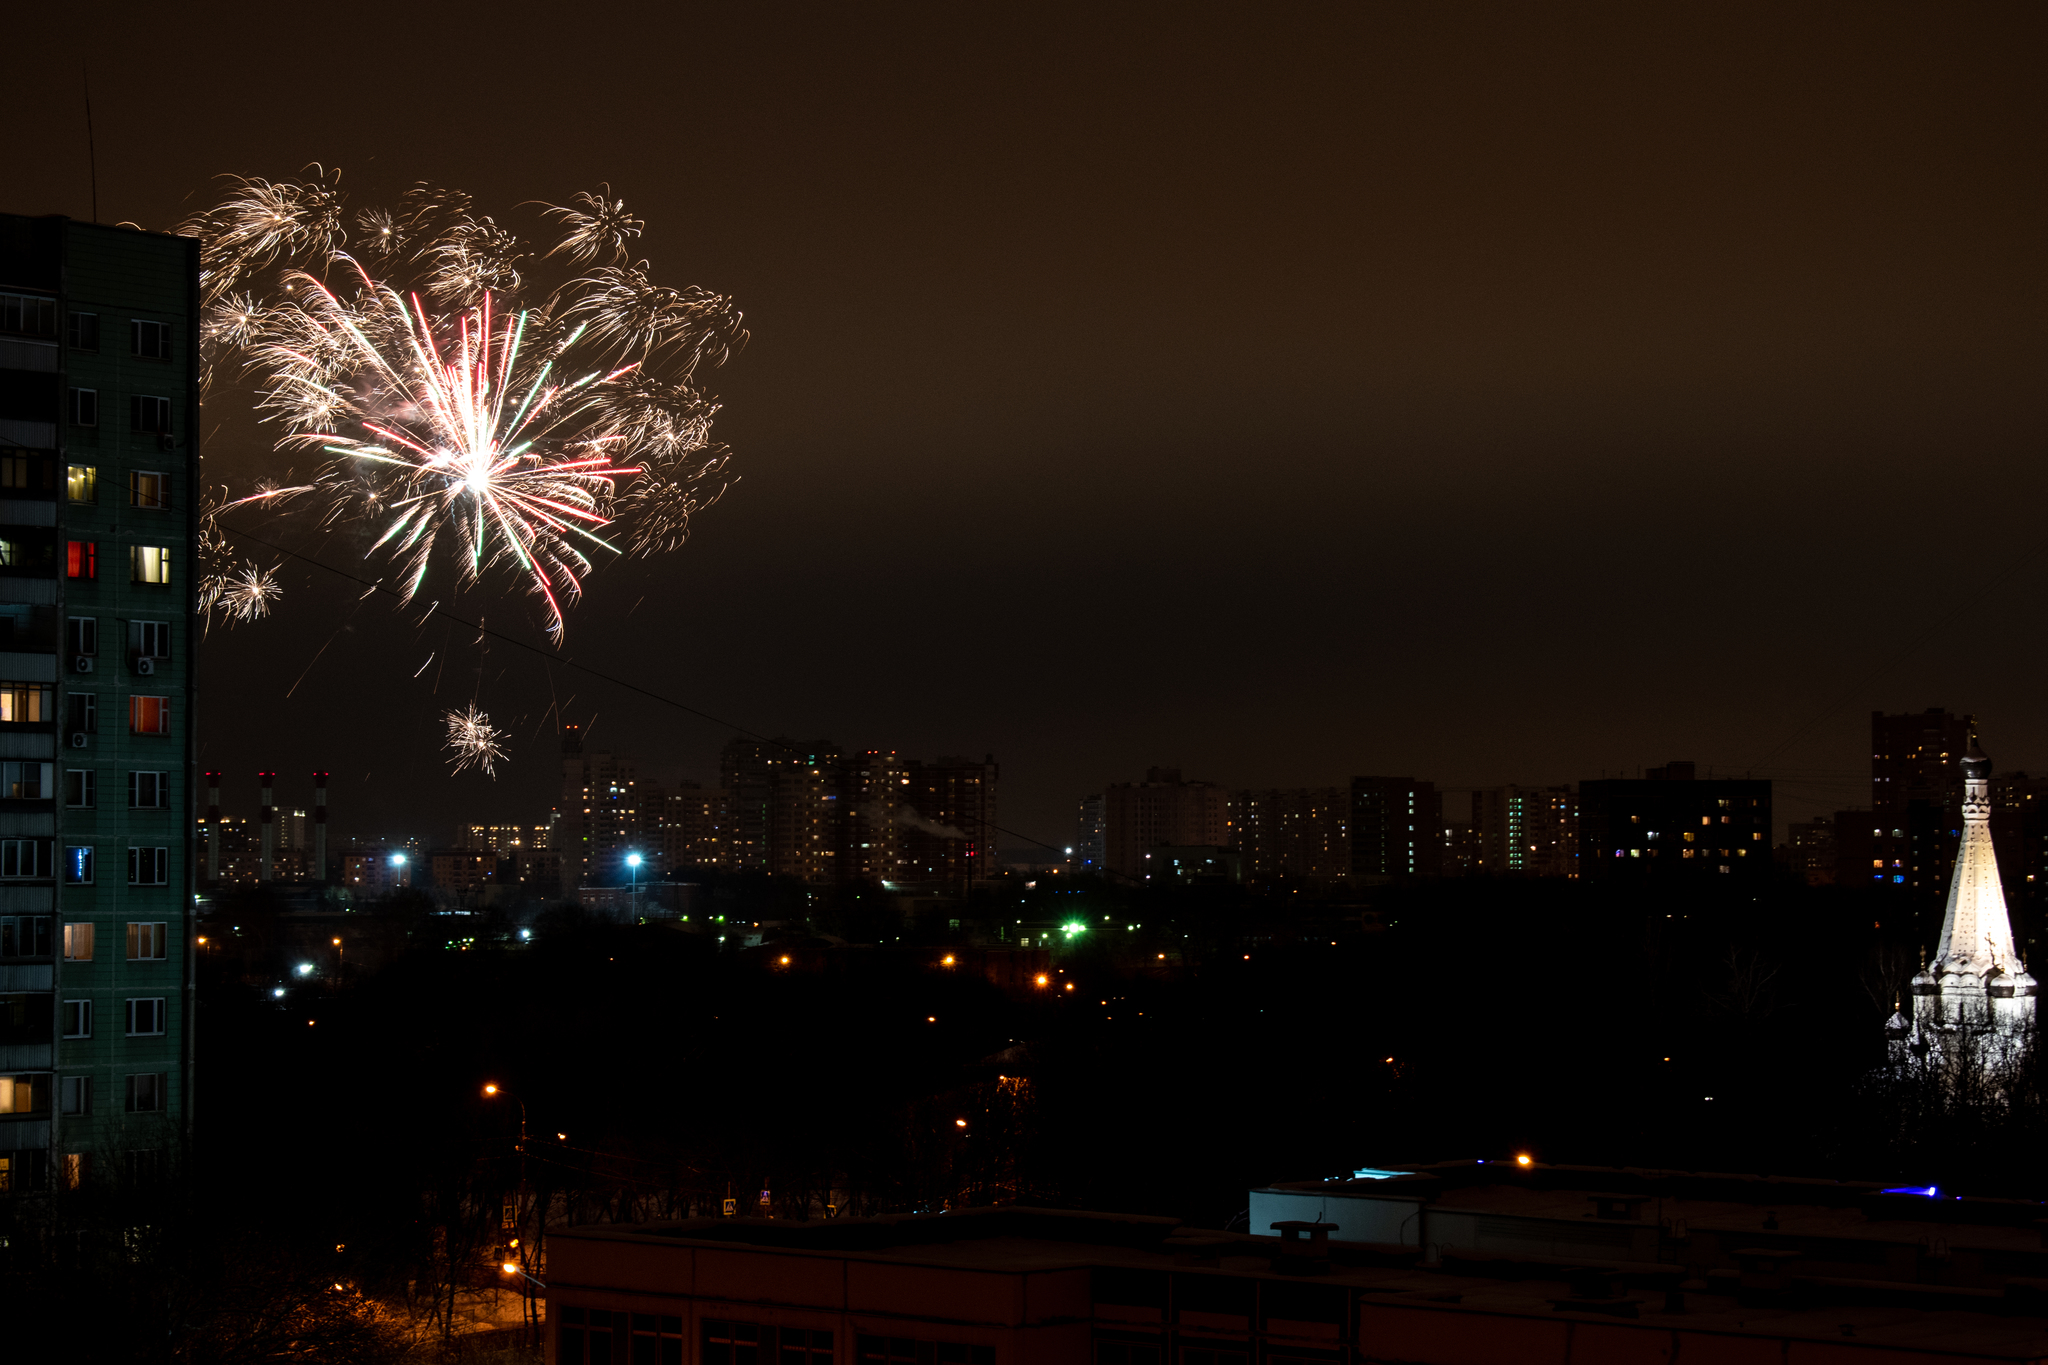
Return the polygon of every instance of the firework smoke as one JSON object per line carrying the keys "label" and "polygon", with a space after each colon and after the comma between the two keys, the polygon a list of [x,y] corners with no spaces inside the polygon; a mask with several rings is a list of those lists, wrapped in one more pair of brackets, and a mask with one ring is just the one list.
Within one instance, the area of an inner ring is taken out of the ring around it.
{"label": "firework smoke", "polygon": [[661,284],[626,252],[645,226],[605,187],[538,214],[546,242],[536,245],[476,210],[466,193],[419,185],[393,206],[349,212],[337,171],[294,181],[232,180],[227,198],[183,227],[202,239],[203,369],[209,386],[239,375],[254,382],[258,417],[282,428],[275,450],[317,459],[209,501],[202,541],[202,609],[241,622],[267,615],[279,589],[270,572],[233,564],[216,520],[224,510],[257,505],[329,528],[358,525],[375,532],[371,552],[393,556],[408,600],[445,559],[466,582],[507,569],[538,599],[552,633],[600,554],[661,554],[684,542],[692,515],[715,502],[729,481],[730,452],[709,435],[718,404],[697,385],[700,366],[722,364],[747,338],[730,298]]}

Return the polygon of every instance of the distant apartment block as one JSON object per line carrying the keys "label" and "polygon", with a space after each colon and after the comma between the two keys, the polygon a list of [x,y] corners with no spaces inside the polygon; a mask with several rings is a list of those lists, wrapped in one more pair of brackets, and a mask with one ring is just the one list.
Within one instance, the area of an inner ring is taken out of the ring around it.
{"label": "distant apartment block", "polygon": [[1441,874],[1445,842],[1442,797],[1432,782],[1406,777],[1354,776],[1350,788],[1351,874],[1363,878],[1433,877]]}
{"label": "distant apartment block", "polygon": [[1590,880],[1733,886],[1767,880],[1772,870],[1772,792],[1769,780],[1697,778],[1694,763],[1674,762],[1648,771],[1646,778],[1586,780],[1580,783],[1581,875]]}
{"label": "distant apartment block", "polygon": [[1570,786],[1532,787],[1511,785],[1476,790],[1472,795],[1473,870],[1487,874],[1569,878],[1578,876],[1579,838],[1578,798]]}
{"label": "distant apartment block", "polygon": [[1228,792],[1217,783],[1184,780],[1179,769],[1151,768],[1143,782],[1113,784],[1104,791],[1105,863],[1111,871],[1133,878],[1143,877],[1146,852],[1161,846],[1222,848],[1231,841]]}
{"label": "distant apartment block", "polygon": [[1239,853],[1243,875],[1251,879],[1338,880],[1351,875],[1351,792],[1347,786],[1237,791],[1229,799],[1229,840]]}

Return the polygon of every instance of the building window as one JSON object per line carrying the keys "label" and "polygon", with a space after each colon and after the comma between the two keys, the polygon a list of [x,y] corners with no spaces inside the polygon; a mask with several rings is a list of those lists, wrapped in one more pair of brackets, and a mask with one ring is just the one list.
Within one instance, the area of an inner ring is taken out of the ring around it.
{"label": "building window", "polygon": [[[904,1362],[908,1365],[923,1365],[927,1362],[958,1362],[962,1365],[995,1365],[995,1347],[946,1342],[934,1342],[900,1338],[861,1335],[856,1337],[855,1359],[865,1365],[869,1362]],[[1149,1356],[1133,1355],[1112,1358],[1123,1365],[1158,1365],[1159,1353],[1156,1347],[1137,1346],[1128,1349],[1151,1352]],[[1112,1357],[1098,1356],[1098,1360],[1108,1360]]]}
{"label": "building window", "polygon": [[164,1077],[162,1073],[127,1075],[126,1080],[126,1111],[131,1112],[159,1112],[165,1108]]}
{"label": "building window", "polygon": [[97,390],[73,387],[70,391],[70,420],[73,425],[83,427],[97,427],[99,420],[99,403]]}
{"label": "building window", "polygon": [[93,503],[97,501],[96,466],[71,464],[66,467],[66,489],[68,501],[78,503]]}
{"label": "building window", "polygon": [[557,1343],[556,1365],[614,1365],[614,1335],[624,1336],[629,1322],[629,1314],[565,1306],[560,1310]]}
{"label": "building window", "polygon": [[94,849],[90,846],[68,846],[65,850],[63,869],[63,882],[72,885],[91,885],[94,881]]}
{"label": "building window", "polygon": [[65,800],[68,808],[89,809],[96,805],[96,772],[90,769],[84,770],[67,770]]}
{"label": "building window", "polygon": [[61,1007],[62,1036],[67,1039],[83,1039],[92,1037],[92,1001],[88,999],[64,1000]]}
{"label": "building window", "polygon": [[39,338],[54,339],[56,334],[57,304],[55,299],[9,293],[0,294],[0,333]]}
{"label": "building window", "polygon": [[50,879],[51,874],[52,841],[35,839],[0,839],[0,880],[27,880]]}
{"label": "building window", "polygon": [[779,1328],[779,1353],[777,1365],[831,1365],[834,1360],[833,1345],[833,1333],[828,1330],[791,1328]]}
{"label": "building window", "polygon": [[[631,1341],[630,1359],[637,1365],[681,1365],[683,1357],[682,1322],[680,1316],[633,1313],[630,1317]],[[613,1313],[615,1328],[625,1326],[629,1316],[624,1313]]]}
{"label": "building window", "polygon": [[133,621],[130,625],[130,647],[136,657],[157,660],[165,660],[171,658],[171,627],[168,621]]}
{"label": "building window", "polygon": [[129,775],[129,807],[137,809],[160,809],[169,805],[169,791],[168,774],[163,772],[131,771]]}
{"label": "building window", "polygon": [[126,1002],[128,1036],[161,1036],[165,1031],[164,998],[129,998]]}
{"label": "building window", "polygon": [[[701,1356],[702,1365],[756,1365],[760,1360],[762,1329],[756,1324],[706,1319],[702,1323],[703,1346]],[[772,1329],[770,1329],[770,1343],[772,1348]]]}
{"label": "building window", "polygon": [[171,433],[171,400],[166,397],[143,395],[132,395],[131,400],[131,429],[133,433],[167,435]]}
{"label": "building window", "polygon": [[70,922],[63,926],[63,956],[66,961],[91,961],[94,955],[94,925],[90,922]]}
{"label": "building window", "polygon": [[0,455],[0,489],[17,489],[31,491],[52,491],[54,486],[54,461],[43,457],[20,453]]}
{"label": "building window", "polygon": [[91,1113],[91,1076],[71,1076],[62,1079],[60,1097],[61,1113],[71,1116],[82,1116]]}
{"label": "building window", "polygon": [[167,323],[136,319],[131,321],[131,353],[139,357],[158,359],[169,359],[171,355],[171,328]]}
{"label": "building window", "polygon": [[94,541],[68,541],[67,546],[66,572],[68,578],[90,580],[96,578],[96,547]]}
{"label": "building window", "polygon": [[129,961],[162,960],[167,959],[167,924],[162,922],[130,922],[127,926],[127,956]]}
{"label": "building window", "polygon": [[168,885],[168,861],[166,848],[130,847],[129,852],[129,885]]}
{"label": "building window", "polygon": [[54,720],[54,688],[51,684],[22,682],[0,682],[0,723],[42,723]]}
{"label": "building window", "polygon": [[68,723],[66,728],[75,734],[90,734],[96,732],[96,695],[88,693],[71,692],[67,694],[68,706]]}
{"label": "building window", "polygon": [[8,761],[0,764],[0,798],[16,800],[40,800],[54,798],[54,764],[49,763]]}
{"label": "building window", "polygon": [[0,1114],[27,1115],[47,1112],[49,1078],[44,1075],[0,1075]]}
{"label": "building window", "polygon": [[51,950],[52,921],[50,915],[36,916],[0,916],[0,958],[19,957],[49,957]]}
{"label": "building window", "polygon": [[140,735],[149,734],[166,735],[170,733],[170,698],[161,696],[132,696],[131,701],[131,732]]}
{"label": "building window", "polygon": [[71,312],[67,320],[67,339],[71,349],[94,352],[99,351],[99,319],[96,313]]}
{"label": "building window", "polygon": [[58,1155],[58,1177],[61,1188],[71,1190],[82,1188],[90,1172],[90,1158],[88,1153],[63,1153]]}
{"label": "building window", "polygon": [[132,471],[129,477],[130,505],[140,508],[153,509],[163,509],[169,506],[169,475],[160,472]]}
{"label": "building window", "polygon": [[67,619],[67,652],[75,656],[95,656],[97,652],[97,618],[88,616],[84,617],[73,616]]}
{"label": "building window", "polygon": [[131,581],[142,584],[166,585],[170,583],[171,553],[169,548],[137,545],[131,548]]}

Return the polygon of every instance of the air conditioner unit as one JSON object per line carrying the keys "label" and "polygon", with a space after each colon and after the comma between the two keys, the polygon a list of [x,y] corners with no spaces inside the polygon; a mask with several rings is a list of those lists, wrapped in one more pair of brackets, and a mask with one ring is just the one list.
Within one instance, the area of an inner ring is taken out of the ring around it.
{"label": "air conditioner unit", "polygon": [[90,655],[79,655],[74,658],[74,671],[78,673],[90,673],[94,671],[95,659]]}
{"label": "air conditioner unit", "polygon": [[88,741],[88,736],[86,732],[80,731],[71,733],[70,740],[71,747],[81,749],[87,747]]}
{"label": "air conditioner unit", "polygon": [[160,434],[159,441],[161,450],[168,451],[175,449],[175,443],[174,436],[168,432]]}
{"label": "air conditioner unit", "polygon": [[136,658],[135,669],[140,676],[152,676],[156,668],[156,661],[153,657],[144,656]]}

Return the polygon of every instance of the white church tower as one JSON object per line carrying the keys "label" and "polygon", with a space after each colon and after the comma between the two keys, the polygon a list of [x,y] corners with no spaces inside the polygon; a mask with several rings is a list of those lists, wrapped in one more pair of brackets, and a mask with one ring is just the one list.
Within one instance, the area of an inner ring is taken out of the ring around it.
{"label": "white church tower", "polygon": [[1917,1056],[1942,1055],[1959,1026],[1970,1025],[1991,1030],[1983,1056],[1988,1061],[2005,1054],[2011,1044],[2022,1041],[2034,1022],[2038,987],[2016,949],[1997,867],[1990,828],[1989,761],[1973,738],[1961,765],[1964,777],[1963,827],[1936,957],[1912,978],[1913,1018],[1895,1014],[1887,1029],[1897,1062],[1909,1052]]}

